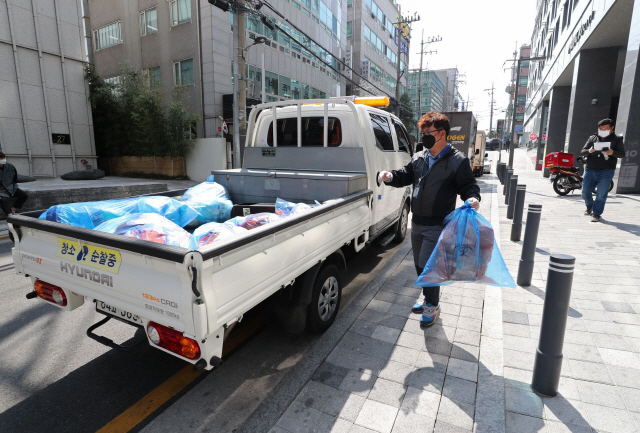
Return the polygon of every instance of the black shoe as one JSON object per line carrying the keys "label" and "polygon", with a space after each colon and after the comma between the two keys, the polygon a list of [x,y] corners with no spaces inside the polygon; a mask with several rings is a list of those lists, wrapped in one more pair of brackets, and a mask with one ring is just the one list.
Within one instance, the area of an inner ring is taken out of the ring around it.
{"label": "black shoe", "polygon": [[587,208],[584,213],[585,216],[590,216],[592,213],[592,209]]}
{"label": "black shoe", "polygon": [[593,214],[595,215],[592,215],[591,222],[600,222],[600,217],[601,216]]}

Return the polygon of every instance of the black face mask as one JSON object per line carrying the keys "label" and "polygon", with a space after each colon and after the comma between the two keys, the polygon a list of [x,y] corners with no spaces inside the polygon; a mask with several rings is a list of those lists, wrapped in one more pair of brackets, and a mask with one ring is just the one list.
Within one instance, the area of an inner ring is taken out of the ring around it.
{"label": "black face mask", "polygon": [[435,144],[436,143],[436,139],[433,135],[429,134],[426,134],[422,136],[422,143],[425,149],[431,149]]}

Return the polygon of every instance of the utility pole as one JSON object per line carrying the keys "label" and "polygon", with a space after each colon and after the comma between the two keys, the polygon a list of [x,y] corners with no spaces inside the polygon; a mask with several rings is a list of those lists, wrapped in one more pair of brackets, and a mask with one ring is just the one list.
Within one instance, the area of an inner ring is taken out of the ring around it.
{"label": "utility pole", "polygon": [[[515,95],[517,87],[516,88],[517,80],[517,73],[515,69],[516,65],[517,49],[517,41],[516,44],[516,48],[513,54],[513,62],[511,68],[511,85],[508,89],[508,93],[510,94],[510,100],[509,107],[516,103]],[[505,136],[511,140],[514,138],[509,136],[511,129],[511,122],[515,120],[512,117],[512,111],[508,107],[506,111],[507,115],[507,118],[502,142],[499,149],[499,162],[501,162],[501,156],[502,144],[505,140],[504,138]]]}
{"label": "utility pole", "polygon": [[425,43],[424,38],[424,31],[423,29],[422,36],[420,54],[419,84],[418,89],[418,117],[421,117],[422,113],[422,98],[421,100],[422,92],[422,84],[423,62],[423,54],[437,54],[437,50],[435,51],[424,51],[425,46],[427,46],[432,43],[441,41],[443,39],[439,36],[435,37],[430,37]]}
{"label": "utility pole", "polygon": [[[396,33],[398,49],[397,54],[397,59],[396,70],[397,76],[396,87],[395,91],[396,101],[395,114],[399,117],[400,103],[400,80],[405,71],[401,71],[402,38],[402,24],[407,24],[407,25],[420,20],[420,18],[415,12],[413,17],[407,18],[403,18],[399,9],[399,16],[400,18],[398,22],[394,23]],[[408,46],[407,51],[408,53]]]}
{"label": "utility pole", "polygon": [[235,135],[236,127],[234,118],[234,168],[240,168],[242,164],[242,148],[246,134],[246,68],[246,62],[244,58],[244,54],[246,34],[246,27],[245,14],[243,10],[245,6],[245,0],[238,0],[238,8],[234,17],[234,21],[237,15],[237,22],[234,22],[234,30],[237,26],[238,32],[237,49],[233,56],[237,60],[238,70],[237,76],[238,88],[238,105],[234,105],[234,111],[238,112],[238,130],[237,140]]}
{"label": "utility pole", "polygon": [[240,168],[241,164],[240,153],[240,135],[239,112],[239,104],[240,84],[241,78],[238,59],[240,56],[238,55],[240,47],[239,44],[239,30],[237,9],[233,16],[233,47],[232,51],[233,73],[233,123],[232,127],[233,149],[233,159],[232,168]]}
{"label": "utility pole", "polygon": [[485,89],[485,91],[489,91],[491,92],[490,115],[490,127],[489,136],[491,136],[493,123],[494,99],[494,93],[495,87],[494,89],[494,84],[492,81],[492,88],[488,89]]}

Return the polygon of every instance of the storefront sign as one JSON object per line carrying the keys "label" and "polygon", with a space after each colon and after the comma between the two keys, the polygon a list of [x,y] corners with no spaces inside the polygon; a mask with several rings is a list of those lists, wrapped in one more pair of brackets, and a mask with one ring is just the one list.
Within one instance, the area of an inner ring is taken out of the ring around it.
{"label": "storefront sign", "polygon": [[593,12],[586,18],[585,22],[580,25],[575,33],[572,37],[569,46],[568,51],[569,55],[577,45],[584,34],[590,27],[595,17],[595,11],[591,11]]}

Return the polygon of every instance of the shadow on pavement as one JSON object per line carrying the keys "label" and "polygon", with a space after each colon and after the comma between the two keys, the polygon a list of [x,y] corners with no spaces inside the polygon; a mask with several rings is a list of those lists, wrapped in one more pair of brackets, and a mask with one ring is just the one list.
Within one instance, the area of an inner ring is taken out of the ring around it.
{"label": "shadow on pavement", "polygon": [[625,231],[631,234],[636,236],[640,236],[640,225],[634,224],[624,223],[609,221],[605,219],[601,219],[601,223],[605,225],[609,225],[615,227],[620,230]]}
{"label": "shadow on pavement", "polygon": [[[300,393],[272,431],[292,433],[306,431],[328,432],[334,429],[347,431],[346,423],[361,422],[363,398],[399,409],[393,424],[393,431],[433,431],[434,426],[439,426],[438,431],[461,431],[440,419],[435,423],[439,412],[457,413],[460,418],[473,419],[478,405],[486,405],[490,399],[500,407],[505,399],[507,431],[518,431],[526,423],[526,431],[542,431],[548,418],[562,422],[571,431],[589,425],[580,412],[560,394],[553,398],[537,396],[530,388],[530,384],[493,375],[483,363],[478,363],[478,354],[465,349],[463,344],[451,342],[440,318],[432,328],[421,329],[417,320],[402,318],[415,327],[416,347],[419,341],[423,348],[415,362],[418,368],[388,359],[393,350],[406,351],[408,358],[411,349],[378,340],[367,339],[353,332],[349,332]],[[475,418],[475,431],[497,431],[495,423],[501,419],[500,414]],[[319,421],[314,430],[305,430],[304,424],[298,424],[305,416]],[[360,339],[362,348],[356,351],[348,348]],[[492,393],[487,392],[487,383],[498,384]],[[331,416],[313,416],[315,410]],[[377,347],[367,346],[367,340],[372,340]],[[380,426],[380,430],[390,430],[391,426]],[[336,359],[336,352],[340,358],[337,364],[330,362]],[[482,390],[478,389],[478,380],[482,380]],[[374,350],[375,355],[366,355],[369,350]]]}
{"label": "shadow on pavement", "polygon": [[[534,285],[531,285],[526,287],[524,286],[518,286],[525,290],[535,295],[544,301],[545,297],[545,291],[544,291],[540,288]],[[568,316],[576,318],[578,318],[582,317],[582,314],[578,311],[571,307],[569,307],[569,309]]]}

